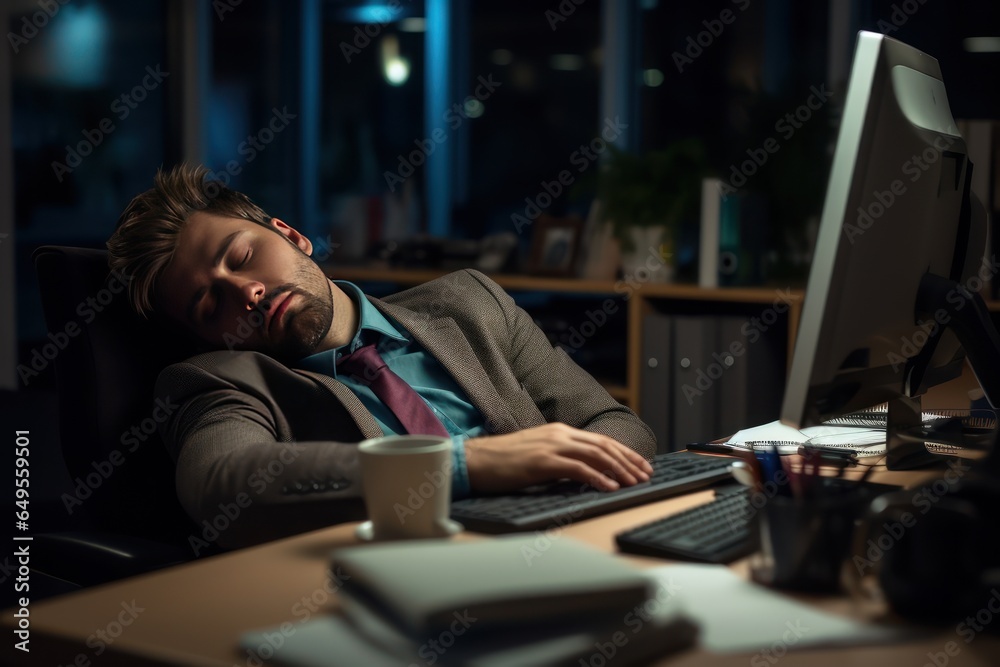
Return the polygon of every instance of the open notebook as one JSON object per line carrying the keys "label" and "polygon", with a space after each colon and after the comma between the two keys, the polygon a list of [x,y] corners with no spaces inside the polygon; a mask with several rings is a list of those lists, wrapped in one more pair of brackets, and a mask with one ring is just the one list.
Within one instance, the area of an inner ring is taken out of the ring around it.
{"label": "open notebook", "polygon": [[[774,446],[779,453],[796,453],[800,445],[810,442],[853,451],[860,457],[881,456],[886,453],[886,411],[884,407],[853,413],[830,420],[821,425],[799,429],[785,425],[778,421],[739,431],[726,442],[730,445],[758,449]],[[992,429],[996,427],[995,419],[985,421],[981,418],[968,418],[968,411],[951,411],[944,410],[922,412],[922,419],[925,424],[963,418],[966,426],[976,429]],[[963,448],[947,444],[928,442],[927,447],[931,452],[958,454]]]}

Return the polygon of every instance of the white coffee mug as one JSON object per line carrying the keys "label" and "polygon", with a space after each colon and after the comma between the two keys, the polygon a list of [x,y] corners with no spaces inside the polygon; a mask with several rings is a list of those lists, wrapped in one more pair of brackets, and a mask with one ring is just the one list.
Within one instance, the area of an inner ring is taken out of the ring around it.
{"label": "white coffee mug", "polygon": [[449,519],[453,462],[452,453],[452,440],[446,437],[415,435],[400,435],[369,439],[358,444],[361,465],[363,490],[369,521],[359,526],[357,533],[364,540],[378,540],[447,537],[461,530],[462,526]]}

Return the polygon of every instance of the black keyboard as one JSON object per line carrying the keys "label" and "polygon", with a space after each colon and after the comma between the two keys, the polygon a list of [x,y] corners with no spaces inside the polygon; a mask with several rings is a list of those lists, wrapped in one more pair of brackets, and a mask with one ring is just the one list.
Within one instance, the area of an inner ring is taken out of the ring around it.
{"label": "black keyboard", "polygon": [[759,531],[752,519],[756,513],[751,506],[747,487],[734,487],[716,491],[716,497],[713,501],[618,534],[615,541],[621,551],[639,555],[715,563],[727,563],[752,553],[759,548]]}
{"label": "black keyboard", "polygon": [[526,489],[513,494],[486,496],[464,499],[452,503],[450,516],[470,530],[489,533],[504,533],[561,526],[583,519],[654,501],[732,479],[729,470],[732,459],[724,457],[714,457],[686,452],[676,452],[657,455],[651,463],[653,470],[650,481],[608,492],[596,490],[592,486],[575,482],[559,482],[554,484]]}

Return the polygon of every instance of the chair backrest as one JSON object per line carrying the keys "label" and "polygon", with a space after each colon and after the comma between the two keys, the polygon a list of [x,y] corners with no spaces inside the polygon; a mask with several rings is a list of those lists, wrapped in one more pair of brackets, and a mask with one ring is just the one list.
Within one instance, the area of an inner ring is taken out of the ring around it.
{"label": "chair backrest", "polygon": [[33,253],[46,324],[55,349],[60,348],[53,358],[59,403],[59,426],[62,454],[74,485],[74,494],[81,504],[72,503],[73,509],[83,509],[102,529],[165,540],[184,539],[194,527],[177,501],[174,480],[174,466],[156,429],[172,407],[153,403],[154,380],[162,368],[193,353],[192,346],[136,315],[129,305],[125,278],[109,272],[106,250],[43,245]]}

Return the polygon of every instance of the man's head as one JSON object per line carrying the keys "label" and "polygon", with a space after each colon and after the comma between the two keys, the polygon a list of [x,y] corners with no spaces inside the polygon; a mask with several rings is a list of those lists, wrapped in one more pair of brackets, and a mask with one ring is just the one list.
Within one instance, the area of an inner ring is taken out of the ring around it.
{"label": "man's head", "polygon": [[281,359],[294,360],[328,346],[334,312],[334,287],[311,258],[312,242],[278,218],[272,218],[246,196],[206,179],[207,168],[183,166],[156,175],[152,189],[135,197],[122,214],[117,229],[107,243],[111,268],[129,277],[129,298],[134,309],[143,316],[161,315],[213,347],[261,351]]}

